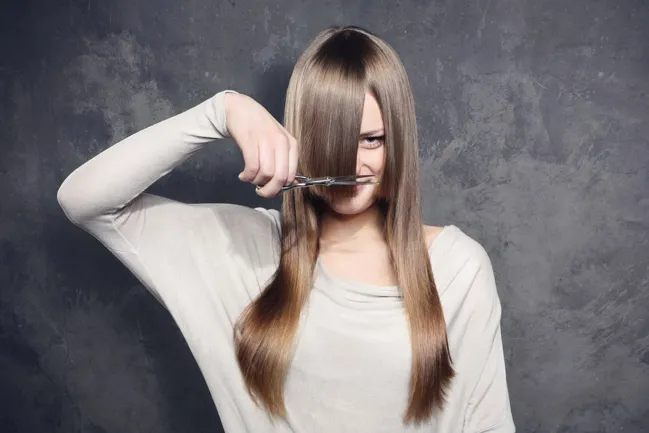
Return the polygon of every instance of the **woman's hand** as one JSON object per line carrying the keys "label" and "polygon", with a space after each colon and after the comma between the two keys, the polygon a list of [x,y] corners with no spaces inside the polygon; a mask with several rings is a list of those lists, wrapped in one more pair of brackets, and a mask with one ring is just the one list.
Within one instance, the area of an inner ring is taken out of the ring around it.
{"label": "woman's hand", "polygon": [[239,175],[239,179],[260,186],[257,192],[261,197],[273,197],[279,193],[282,186],[293,183],[297,167],[298,152],[296,139],[261,105],[253,99],[246,95],[235,93],[226,93],[225,97],[226,119],[226,125],[229,133],[241,150],[245,164],[243,172]]}

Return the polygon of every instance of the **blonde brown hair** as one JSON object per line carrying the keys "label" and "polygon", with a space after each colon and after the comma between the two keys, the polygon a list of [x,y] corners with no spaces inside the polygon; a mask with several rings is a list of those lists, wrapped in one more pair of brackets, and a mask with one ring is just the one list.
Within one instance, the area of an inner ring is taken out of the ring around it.
{"label": "blonde brown hair", "polygon": [[[449,350],[443,311],[434,280],[424,233],[419,193],[418,144],[414,99],[406,72],[396,52],[385,42],[367,30],[354,26],[331,27],[319,33],[297,62],[289,83],[285,108],[285,127],[299,142],[298,173],[313,176],[356,174],[356,154],[366,92],[371,92],[381,108],[385,132],[385,169],[379,187],[379,203],[384,215],[384,233],[408,317],[412,350],[412,369],[409,400],[403,417],[404,423],[424,421],[432,416],[434,408],[443,409],[447,389],[455,374]],[[236,355],[247,387],[252,397],[273,415],[286,416],[283,390],[294,348],[294,340],[302,311],[312,288],[315,264],[319,253],[320,222],[322,213],[331,199],[351,193],[344,188],[313,187],[288,191],[283,196],[280,264],[273,278],[257,299],[246,308],[235,328]]]}

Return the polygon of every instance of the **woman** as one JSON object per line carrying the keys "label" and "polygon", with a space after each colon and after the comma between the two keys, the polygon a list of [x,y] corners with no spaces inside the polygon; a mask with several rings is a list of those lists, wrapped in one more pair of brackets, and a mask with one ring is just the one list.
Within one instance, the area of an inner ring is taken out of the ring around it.
{"label": "woman", "polygon": [[[287,92],[284,126],[251,98],[233,91],[222,91],[198,105],[125,138],[76,169],[62,184],[57,197],[68,218],[107,246],[169,310],[188,343],[207,382],[226,432],[513,432],[500,330],[500,305],[490,260],[482,246],[455,226],[431,227],[422,224],[419,194],[417,134],[413,98],[406,73],[396,53],[383,40],[358,27],[332,28],[320,33],[297,62]],[[258,186],[259,195],[270,198],[295,181],[296,173],[307,176],[372,175],[376,183],[354,187],[315,186],[284,191],[282,212],[229,204],[188,204],[145,193],[145,189],[209,142],[231,136],[243,153],[245,168],[238,178]]]}

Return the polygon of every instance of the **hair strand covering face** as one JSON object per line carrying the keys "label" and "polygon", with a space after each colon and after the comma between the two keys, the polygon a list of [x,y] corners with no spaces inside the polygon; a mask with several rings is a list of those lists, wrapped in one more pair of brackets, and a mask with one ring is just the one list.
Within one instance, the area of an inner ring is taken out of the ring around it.
{"label": "hair strand covering face", "polygon": [[[285,127],[299,142],[298,173],[308,176],[356,175],[356,158],[365,94],[371,92],[381,108],[385,128],[386,164],[379,188],[380,204],[385,216],[384,231],[408,318],[412,351],[412,369],[409,400],[403,418],[404,423],[425,421],[444,407],[447,390],[454,375],[442,307],[434,280],[424,233],[419,193],[418,144],[414,99],[406,72],[396,52],[385,42],[365,29],[350,26],[328,28],[317,36],[298,60],[289,83],[285,109]],[[292,189],[283,194],[281,256],[276,273],[262,292],[244,311],[235,328],[236,356],[251,397],[272,415],[286,417],[283,393],[284,385],[294,350],[294,341],[301,314],[311,290],[319,250],[320,222],[323,209],[333,198],[351,195],[350,188],[317,187]]]}

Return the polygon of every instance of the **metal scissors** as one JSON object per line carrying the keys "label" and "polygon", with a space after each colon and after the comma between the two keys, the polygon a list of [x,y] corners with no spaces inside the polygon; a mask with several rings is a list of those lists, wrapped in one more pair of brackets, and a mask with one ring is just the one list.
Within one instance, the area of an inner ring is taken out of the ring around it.
{"label": "metal scissors", "polygon": [[[295,175],[295,179],[298,183],[282,186],[281,191],[287,191],[296,188],[308,187],[314,185],[335,186],[354,185],[377,184],[380,182],[374,181],[361,181],[357,179],[372,177],[376,175],[363,175],[341,176],[334,177],[330,176],[314,178],[300,175]],[[256,189],[260,189],[259,185]]]}
{"label": "metal scissors", "polygon": [[295,178],[298,182],[290,185],[286,185],[281,188],[282,191],[286,191],[295,188],[306,187],[314,185],[334,186],[339,185],[354,185],[375,184],[379,183],[375,181],[359,181],[358,179],[373,177],[375,175],[363,175],[343,176],[333,177],[329,176],[316,178],[310,178],[306,176],[296,175]]}

